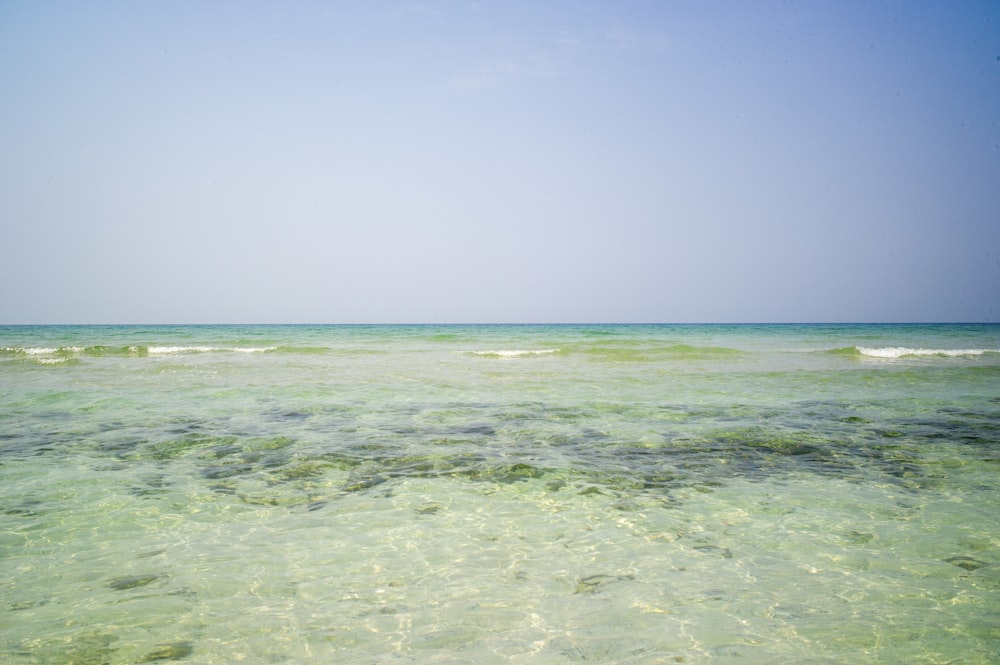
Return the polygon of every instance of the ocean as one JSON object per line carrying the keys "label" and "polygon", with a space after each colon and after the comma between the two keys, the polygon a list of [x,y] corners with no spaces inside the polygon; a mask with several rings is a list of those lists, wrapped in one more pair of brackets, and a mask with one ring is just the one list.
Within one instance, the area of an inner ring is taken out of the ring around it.
{"label": "ocean", "polygon": [[846,663],[1000,663],[1000,325],[448,325],[0,326],[0,661],[13,664],[250,663],[542,663]]}

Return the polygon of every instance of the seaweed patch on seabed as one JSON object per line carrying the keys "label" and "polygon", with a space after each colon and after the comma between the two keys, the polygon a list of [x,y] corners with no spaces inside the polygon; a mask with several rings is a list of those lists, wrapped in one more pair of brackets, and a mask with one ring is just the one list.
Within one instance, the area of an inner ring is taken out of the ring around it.
{"label": "seaweed patch on seabed", "polygon": [[731,550],[728,548],[712,545],[699,545],[692,548],[693,549],[704,554],[716,556],[727,559],[731,559],[733,556]]}
{"label": "seaweed patch on seabed", "polygon": [[[771,409],[765,413],[747,406],[734,407],[731,427],[688,433],[682,423],[656,441],[636,441],[615,436],[589,426],[545,429],[541,412],[528,432],[512,426],[493,405],[489,414],[463,412],[467,423],[448,426],[395,425],[366,436],[306,447],[293,437],[275,435],[244,436],[212,431],[211,424],[186,424],[181,436],[137,446],[133,438],[116,453],[128,459],[167,462],[181,458],[193,461],[199,474],[217,494],[236,494],[249,503],[308,507],[318,511],[321,501],[372,490],[389,495],[388,481],[403,478],[449,478],[481,481],[499,485],[548,478],[551,492],[569,486],[583,487],[583,492],[660,496],[672,501],[671,491],[687,487],[709,492],[729,478],[763,479],[789,472],[864,477],[880,474],[889,481],[913,490],[932,487],[940,473],[920,464],[919,447],[912,437],[937,437],[955,417],[949,413],[939,422],[901,423],[899,428],[876,428],[848,405],[807,402],[790,409]],[[245,489],[244,478],[252,485],[296,483],[296,498]],[[131,490],[139,496],[152,496],[166,492],[166,484],[148,477],[144,485]],[[568,466],[538,464],[538,458],[553,454]],[[306,410],[290,412],[289,420],[304,421],[314,414]],[[799,406],[805,409],[812,427],[800,426]],[[350,471],[347,481],[329,476],[330,471]],[[726,409],[711,412],[716,421]],[[753,416],[761,416],[766,422],[749,422]],[[534,410],[546,411],[540,402]],[[985,413],[979,424],[992,417]],[[669,413],[683,411],[670,406]],[[966,444],[974,438],[960,437]]]}
{"label": "seaweed patch on seabed", "polygon": [[634,580],[636,576],[629,574],[593,574],[577,579],[574,591],[574,594],[594,594],[604,590],[610,585],[615,583]]}
{"label": "seaweed patch on seabed", "polygon": [[962,556],[961,555],[947,558],[942,561],[949,563],[957,567],[970,572],[975,571],[990,565],[989,563],[979,560],[969,556]]}
{"label": "seaweed patch on seabed", "polygon": [[943,474],[922,462],[927,450],[920,443],[929,439],[940,440],[942,445],[980,443],[984,437],[980,422],[973,432],[965,432],[958,424],[945,421],[908,421],[872,429],[868,420],[860,416],[840,413],[834,422],[825,421],[808,429],[797,429],[776,423],[769,426],[751,425],[720,430],[690,438],[678,437],[673,455],[679,459],[678,467],[693,473],[709,473],[714,476],[762,478],[789,471],[815,473],[819,475],[869,477],[878,473],[889,481],[909,489],[926,489],[934,486]]}
{"label": "seaweed patch on seabed", "polygon": [[61,433],[26,433],[6,435],[0,440],[0,458],[9,457],[24,457],[39,456],[62,450],[76,441],[72,436]]}
{"label": "seaweed patch on seabed", "polygon": [[166,579],[164,575],[154,574],[137,574],[135,575],[128,575],[116,577],[110,580],[106,585],[111,589],[118,591],[122,591],[147,586],[162,579]]}
{"label": "seaweed patch on seabed", "polygon": [[161,644],[140,658],[139,663],[146,663],[162,661],[177,660],[188,657],[193,653],[194,649],[193,643],[189,641],[180,641],[169,643]]}

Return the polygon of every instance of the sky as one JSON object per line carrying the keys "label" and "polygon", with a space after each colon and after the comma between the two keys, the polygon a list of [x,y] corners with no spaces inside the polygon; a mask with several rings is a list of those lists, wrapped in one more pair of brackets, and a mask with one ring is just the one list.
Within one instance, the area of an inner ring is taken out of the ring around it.
{"label": "sky", "polygon": [[495,1],[142,2],[0,0],[0,323],[216,323],[1000,321],[1000,2],[982,1]]}

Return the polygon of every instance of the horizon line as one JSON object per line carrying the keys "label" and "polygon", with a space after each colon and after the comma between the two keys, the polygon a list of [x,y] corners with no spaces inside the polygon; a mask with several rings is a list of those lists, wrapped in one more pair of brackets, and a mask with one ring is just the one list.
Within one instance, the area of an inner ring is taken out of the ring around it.
{"label": "horizon line", "polygon": [[496,322],[476,321],[449,321],[445,322],[425,321],[395,322],[166,322],[154,323],[146,322],[134,323],[130,322],[40,323],[0,323],[0,327],[32,327],[53,326],[70,327],[131,326],[135,327],[232,326],[438,326],[618,326],[717,325],[996,325],[1000,322],[987,320],[970,320],[966,321],[944,320],[867,321],[863,320],[771,321],[756,321],[551,321],[543,322],[521,321]]}

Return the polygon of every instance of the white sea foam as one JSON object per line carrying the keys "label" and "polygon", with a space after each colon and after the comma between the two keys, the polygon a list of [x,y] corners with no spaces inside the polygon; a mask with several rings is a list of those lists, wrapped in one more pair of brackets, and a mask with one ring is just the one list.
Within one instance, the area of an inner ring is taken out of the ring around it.
{"label": "white sea foam", "polygon": [[170,355],[186,353],[210,352],[220,350],[219,348],[207,346],[150,346],[147,350],[150,355]]}
{"label": "white sea foam", "polygon": [[245,347],[228,347],[201,345],[183,346],[153,346],[147,347],[135,345],[117,348],[107,348],[99,346],[25,347],[6,346],[0,348],[0,354],[14,356],[28,357],[41,362],[48,357],[56,357],[51,362],[62,361],[71,356],[88,355],[100,356],[125,354],[134,356],[155,355],[170,355],[229,352],[250,354],[272,352],[278,350],[279,346]]}
{"label": "white sea foam", "polygon": [[205,346],[150,346],[147,351],[151,355],[171,355],[193,353],[227,352],[256,353],[266,352],[275,350],[279,347],[274,346],[262,347],[227,347]]}
{"label": "white sea foam", "polygon": [[982,349],[935,349],[900,347],[855,347],[860,354],[868,357],[892,359],[911,356],[942,356],[947,357],[976,356],[988,353],[998,353],[1000,350]]}
{"label": "white sea foam", "polygon": [[19,356],[27,356],[35,358],[47,356],[58,355],[64,356],[71,354],[78,354],[84,352],[85,348],[77,346],[63,347],[11,347],[10,346],[0,348],[0,353],[9,354]]}
{"label": "white sea foam", "polygon": [[536,349],[532,350],[516,349],[487,350],[475,351],[470,352],[474,355],[490,357],[510,358],[528,356],[547,355],[559,353],[560,349],[556,348],[554,349]]}

